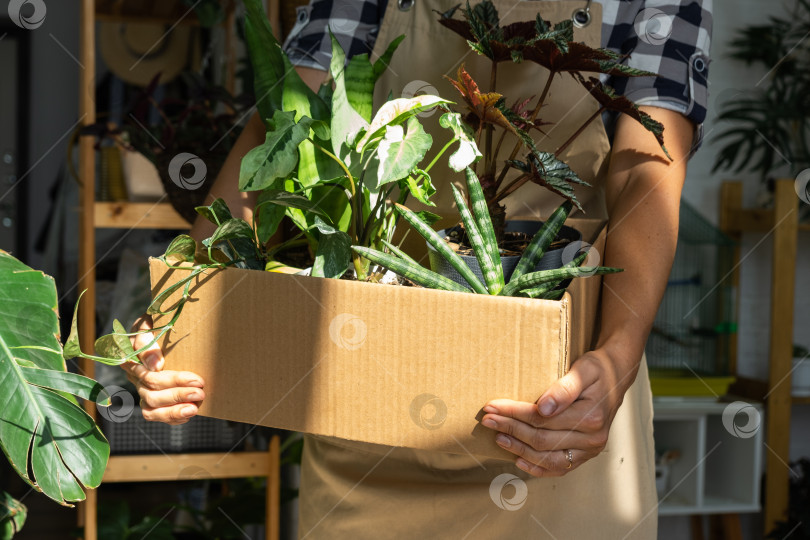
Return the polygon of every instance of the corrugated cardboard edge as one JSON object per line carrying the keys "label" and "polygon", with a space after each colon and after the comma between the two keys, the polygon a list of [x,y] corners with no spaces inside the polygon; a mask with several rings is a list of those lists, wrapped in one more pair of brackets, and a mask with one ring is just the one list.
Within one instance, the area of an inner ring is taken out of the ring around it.
{"label": "corrugated cardboard edge", "polygon": [[571,339],[571,318],[570,314],[571,304],[571,296],[566,292],[560,303],[560,357],[564,361],[558,364],[558,378],[563,377],[568,371],[572,362],[570,345]]}

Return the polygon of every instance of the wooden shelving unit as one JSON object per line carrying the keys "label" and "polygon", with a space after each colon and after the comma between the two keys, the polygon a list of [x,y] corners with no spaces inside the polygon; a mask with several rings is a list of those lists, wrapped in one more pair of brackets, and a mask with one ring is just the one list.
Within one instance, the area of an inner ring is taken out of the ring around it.
{"label": "wooden shelving unit", "polygon": [[[798,224],[798,198],[795,191],[793,178],[776,181],[773,209],[745,209],[742,204],[743,187],[741,182],[725,182],[721,189],[720,227],[727,235],[738,238],[745,232],[763,233],[773,236],[769,362],[768,382],[742,378],[730,391],[735,394],[766,402],[766,470],[764,523],[766,535],[776,522],[786,516],[789,498],[789,471],[786,465],[789,461],[791,405],[810,403],[810,398],[795,398],[791,396],[791,382],[795,279],[798,230],[810,230],[810,224]],[[739,286],[739,264],[732,277],[735,285]],[[733,371],[736,371],[736,344],[733,353]],[[743,263],[738,252],[735,260]]]}
{"label": "wooden shelving unit", "polygon": [[[79,139],[80,213],[79,288],[86,291],[79,309],[79,330],[82,344],[94,343],[96,337],[95,318],[96,307],[95,270],[95,232],[97,228],[187,229],[191,226],[167,203],[96,202],[95,197],[95,172],[96,154],[92,135]],[[231,478],[253,476],[267,476],[267,504],[266,537],[274,540],[279,537],[280,515],[279,437],[271,439],[268,452],[226,452],[202,454],[142,455],[114,455],[110,459],[102,482],[147,482],[198,479],[201,468],[212,478]],[[98,0],[106,11],[97,13],[97,0],[81,0],[80,27],[80,58],[84,68],[80,72],[80,115],[84,126],[96,123],[94,81],[96,69],[95,44],[95,26],[97,20],[139,22],[178,23],[148,16],[133,16],[121,10],[125,5],[123,0]],[[89,489],[86,501],[79,507],[79,525],[84,527],[84,540],[98,539],[97,520],[98,492]],[[94,377],[94,364],[90,361],[81,361],[80,368],[86,376]],[[85,402],[85,409],[95,418],[95,403]],[[234,48],[230,31],[225,48],[230,54]],[[228,84],[232,83],[235,61],[229,67]],[[268,12],[278,14],[278,1],[270,0],[273,6]],[[232,8],[225,23],[234,29]],[[182,19],[181,24],[197,24],[192,16]]]}

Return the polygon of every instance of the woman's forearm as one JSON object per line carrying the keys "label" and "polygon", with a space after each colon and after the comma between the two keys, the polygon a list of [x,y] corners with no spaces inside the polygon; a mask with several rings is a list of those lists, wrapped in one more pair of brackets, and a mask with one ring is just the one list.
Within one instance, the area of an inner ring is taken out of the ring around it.
{"label": "woman's forearm", "polygon": [[686,172],[686,162],[692,144],[693,124],[679,113],[651,107],[644,110],[665,124],[665,136],[667,147],[674,160],[665,157],[652,136],[634,122],[624,117],[617,126],[606,189],[606,193],[610,222],[603,264],[626,269],[623,273],[604,276],[601,316],[601,327],[597,348],[605,349],[617,363],[627,386],[632,383],[669,276],[677,242],[680,196]]}

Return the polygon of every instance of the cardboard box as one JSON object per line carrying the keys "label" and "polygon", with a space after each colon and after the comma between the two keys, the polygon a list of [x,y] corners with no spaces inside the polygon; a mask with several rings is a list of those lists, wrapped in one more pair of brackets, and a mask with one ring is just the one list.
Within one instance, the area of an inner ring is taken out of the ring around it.
{"label": "cardboard box", "polygon": [[[602,282],[599,276],[574,280],[562,301],[498,297],[269,273],[253,270],[226,269],[211,272],[192,285],[190,298],[173,330],[163,340],[167,369],[192,371],[204,377],[207,397],[200,410],[201,415],[365,442],[509,459],[514,457],[494,444],[494,433],[478,424],[484,403],[497,397],[534,402],[551,383],[566,372],[570,362],[590,346]],[[176,282],[186,271],[169,269],[161,260],[150,260],[153,294]],[[605,240],[605,223],[599,220],[569,220],[602,254]]]}

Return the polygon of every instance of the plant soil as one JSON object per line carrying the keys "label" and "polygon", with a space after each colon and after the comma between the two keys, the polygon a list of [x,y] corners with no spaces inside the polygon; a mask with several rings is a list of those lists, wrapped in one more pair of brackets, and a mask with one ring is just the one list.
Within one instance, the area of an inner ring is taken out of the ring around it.
{"label": "plant soil", "polygon": [[[520,256],[532,240],[532,236],[525,233],[508,231],[504,233],[504,240],[498,244],[502,256]],[[448,233],[444,239],[449,243],[450,247],[460,255],[475,257],[475,253],[468,241],[463,225],[460,224],[448,229]],[[553,250],[563,248],[570,243],[570,239],[564,238],[557,238],[548,249]]]}

